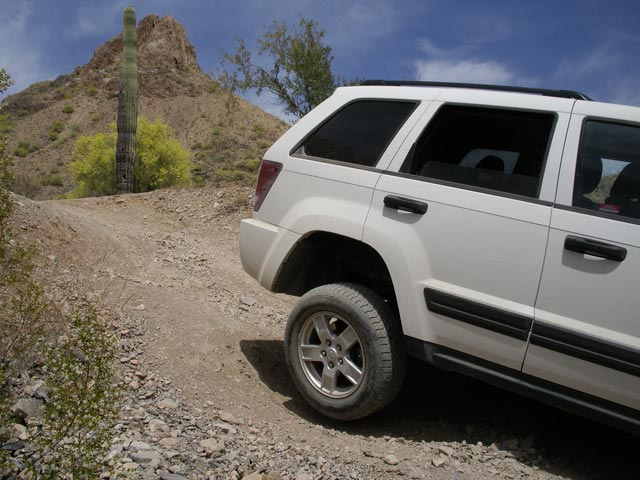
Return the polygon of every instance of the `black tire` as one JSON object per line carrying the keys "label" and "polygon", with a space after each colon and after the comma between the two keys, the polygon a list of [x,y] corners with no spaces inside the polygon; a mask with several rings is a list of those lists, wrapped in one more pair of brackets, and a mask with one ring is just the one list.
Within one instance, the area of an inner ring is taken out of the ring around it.
{"label": "black tire", "polygon": [[400,324],[393,310],[372,290],[356,284],[338,283],[318,287],[306,293],[295,306],[288,319],[284,342],[286,362],[295,385],[305,399],[315,410],[328,417],[341,420],[353,420],[365,417],[381,409],[393,400],[403,383],[406,367],[406,356],[403,345]]}

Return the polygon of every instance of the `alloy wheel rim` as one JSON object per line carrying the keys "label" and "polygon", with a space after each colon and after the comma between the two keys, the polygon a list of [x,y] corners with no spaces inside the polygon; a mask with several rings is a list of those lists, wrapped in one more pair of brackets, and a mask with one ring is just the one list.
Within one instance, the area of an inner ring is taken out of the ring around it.
{"label": "alloy wheel rim", "polygon": [[347,397],[353,393],[361,386],[366,368],[361,339],[351,323],[343,317],[333,312],[323,311],[311,315],[303,323],[298,340],[298,356],[303,371],[307,379],[316,390],[327,397],[337,399]]}

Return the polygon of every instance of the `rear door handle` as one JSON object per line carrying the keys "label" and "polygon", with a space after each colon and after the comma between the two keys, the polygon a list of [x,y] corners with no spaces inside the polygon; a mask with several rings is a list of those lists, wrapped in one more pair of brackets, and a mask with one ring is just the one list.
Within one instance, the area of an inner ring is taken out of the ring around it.
{"label": "rear door handle", "polygon": [[619,262],[621,262],[626,258],[627,250],[623,247],[578,236],[570,235],[566,237],[564,247],[567,250]]}
{"label": "rear door handle", "polygon": [[397,196],[393,195],[387,195],[384,199],[384,205],[387,207],[398,210],[407,212],[414,213],[421,215],[427,212],[428,207],[427,203],[404,197]]}

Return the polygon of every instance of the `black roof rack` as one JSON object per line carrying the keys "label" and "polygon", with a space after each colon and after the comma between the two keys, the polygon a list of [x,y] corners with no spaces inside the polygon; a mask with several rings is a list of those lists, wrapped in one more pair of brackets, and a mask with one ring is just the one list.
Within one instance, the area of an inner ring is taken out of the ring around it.
{"label": "black roof rack", "polygon": [[592,99],[580,92],[568,90],[561,90],[534,88],[511,86],[462,83],[424,81],[384,80],[365,80],[359,83],[363,86],[405,86],[438,87],[461,88],[512,92],[535,94],[545,96],[583,100],[591,101]]}

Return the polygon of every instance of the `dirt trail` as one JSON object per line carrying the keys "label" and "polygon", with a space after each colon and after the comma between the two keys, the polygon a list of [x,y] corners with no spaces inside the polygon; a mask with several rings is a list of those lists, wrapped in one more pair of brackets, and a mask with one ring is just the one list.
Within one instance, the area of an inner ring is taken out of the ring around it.
{"label": "dirt trail", "polygon": [[237,247],[238,221],[248,214],[249,190],[174,190],[135,195],[71,201],[17,202],[16,227],[28,238],[39,243],[40,256],[57,275],[73,277],[144,327],[142,362],[171,381],[185,402],[213,416],[222,409],[246,420],[248,425],[267,428],[278,441],[308,445],[313,451],[346,464],[362,463],[380,478],[478,479],[483,478],[639,478],[640,469],[633,463],[640,444],[637,438],[456,375],[432,371],[412,363],[405,388],[393,406],[371,418],[347,424],[324,420],[309,409],[292,388],[284,363],[281,340],[287,315],[295,298],[269,293],[242,271]]}

